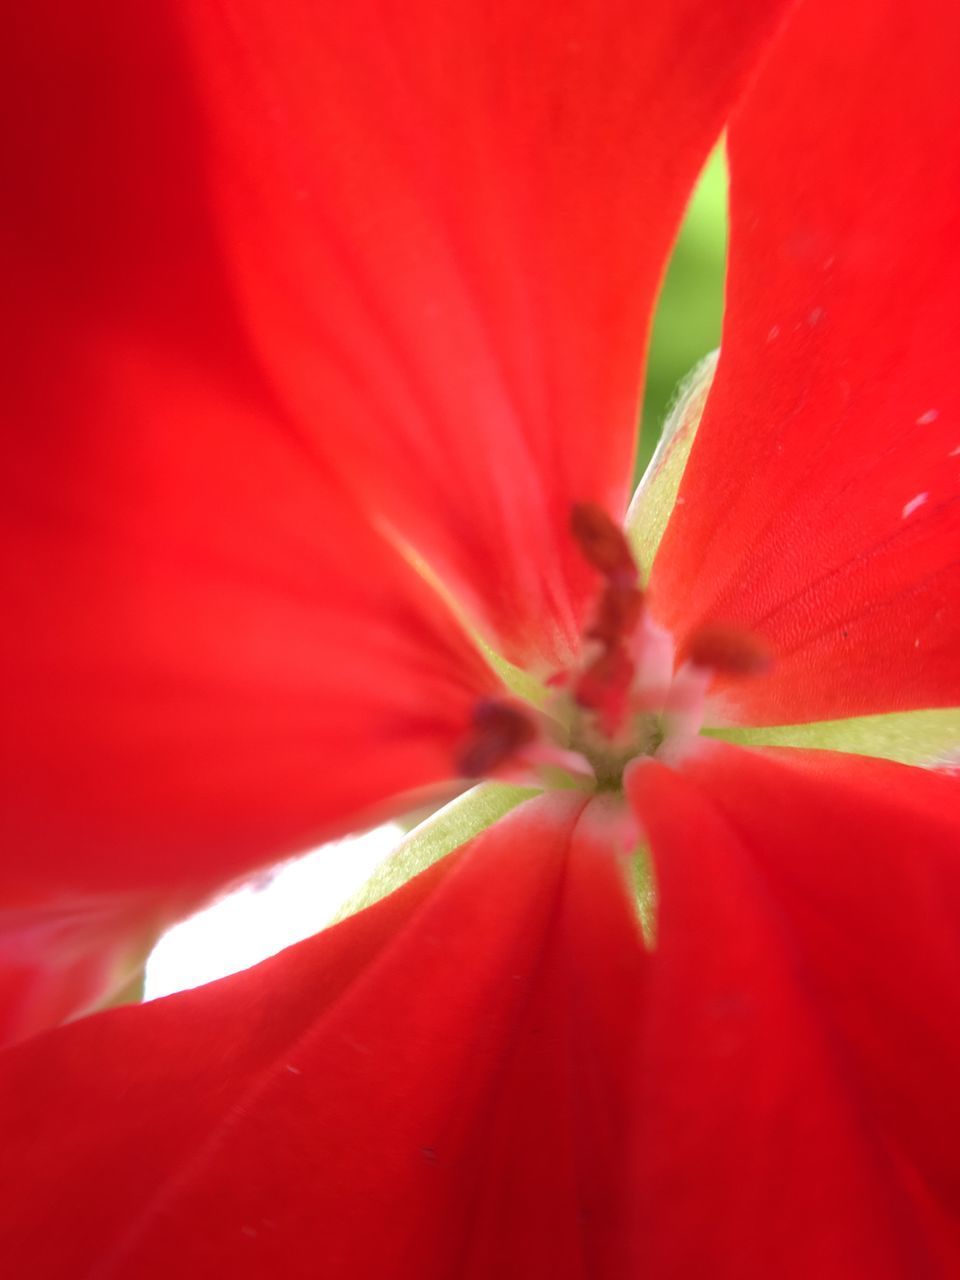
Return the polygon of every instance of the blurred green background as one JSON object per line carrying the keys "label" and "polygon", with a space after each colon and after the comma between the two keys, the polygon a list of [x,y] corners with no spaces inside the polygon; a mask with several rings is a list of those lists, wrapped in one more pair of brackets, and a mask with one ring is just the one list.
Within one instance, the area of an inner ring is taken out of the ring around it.
{"label": "blurred green background", "polygon": [[719,346],[727,234],[727,170],[722,146],[718,146],[708,161],[691,200],[666,276],[654,321],[649,360],[637,468],[638,480],[652,453],[679,382],[705,354]]}

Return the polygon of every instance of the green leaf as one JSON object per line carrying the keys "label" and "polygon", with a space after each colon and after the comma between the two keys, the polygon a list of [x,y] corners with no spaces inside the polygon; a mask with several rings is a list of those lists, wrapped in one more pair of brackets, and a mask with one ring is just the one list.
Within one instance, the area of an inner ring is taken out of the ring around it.
{"label": "green leaf", "polygon": [[723,142],[715,148],[696,184],[666,272],[654,315],[648,359],[637,476],[639,482],[676,395],[676,389],[686,373],[707,353],[719,345],[721,335],[726,251],[727,209],[727,167]]}

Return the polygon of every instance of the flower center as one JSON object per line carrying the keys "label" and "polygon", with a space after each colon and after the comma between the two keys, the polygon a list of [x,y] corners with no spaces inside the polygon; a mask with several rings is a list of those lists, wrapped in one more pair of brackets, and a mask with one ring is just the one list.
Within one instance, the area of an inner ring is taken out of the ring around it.
{"label": "flower center", "polygon": [[579,661],[548,680],[552,696],[542,712],[508,700],[484,700],[475,707],[471,734],[458,755],[458,770],[467,777],[489,775],[542,785],[584,785],[601,792],[621,791],[625,766],[641,754],[676,757],[692,746],[702,726],[707,691],[716,673],[747,675],[761,673],[769,664],[769,651],[759,638],[734,627],[707,624],[686,638],[678,653],[672,636],[650,616],[640,584],[640,574],[623,531],[601,507],[591,503],[576,503],[571,514],[571,534],[599,579],[597,600],[585,629]]}

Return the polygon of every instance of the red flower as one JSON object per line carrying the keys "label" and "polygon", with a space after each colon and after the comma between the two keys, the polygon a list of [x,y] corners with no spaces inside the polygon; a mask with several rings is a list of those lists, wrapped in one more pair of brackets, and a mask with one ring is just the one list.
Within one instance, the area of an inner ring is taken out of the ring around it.
{"label": "red flower", "polygon": [[[958,745],[960,453],[957,11],[946,3],[649,4],[325,6],[308,1],[151,6],[40,0],[9,15],[2,52],[7,436],[3,474],[6,578],[2,1015],[9,1040],[88,1009],[123,982],[162,923],[258,865],[488,772],[536,782],[536,798],[493,787],[444,811],[407,851],[429,869],[345,923],[239,976],[151,1005],[118,1009],[30,1039],[0,1057],[0,1256],[12,1276],[690,1277],[951,1276],[959,1270],[960,799],[949,765]],[[699,381],[627,519],[629,548],[605,513],[623,514],[647,321],[667,248],[698,165],[728,117],[732,180],[730,286],[722,356],[711,388]],[[642,945],[625,873],[638,838],[653,858],[657,898]]]}

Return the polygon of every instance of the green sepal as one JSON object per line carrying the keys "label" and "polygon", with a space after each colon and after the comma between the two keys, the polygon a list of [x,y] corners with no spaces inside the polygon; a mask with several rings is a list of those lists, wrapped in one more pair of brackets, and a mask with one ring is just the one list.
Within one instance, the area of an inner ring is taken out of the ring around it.
{"label": "green sepal", "polygon": [[659,443],[635,493],[626,516],[625,529],[629,544],[644,581],[648,581],[659,545],[675,506],[681,481],[704,409],[716,369],[719,353],[714,352],[702,360],[680,387],[675,404],[667,418]]}
{"label": "green sepal", "polygon": [[538,789],[485,781],[470,789],[437,811],[411,831],[379,866],[361,889],[343,904],[332,923],[340,921],[386,897],[415,876],[489,827],[523,801],[539,794]]}
{"label": "green sepal", "polygon": [[635,902],[644,944],[649,951],[654,950],[656,945],[656,922],[657,894],[653,861],[649,849],[645,846],[640,846],[630,860]]}
{"label": "green sepal", "polygon": [[746,746],[781,746],[835,751],[870,756],[911,765],[931,768],[955,766],[960,760],[960,708],[941,708],[881,714],[802,724],[756,727],[704,728],[703,733],[707,736]]}

